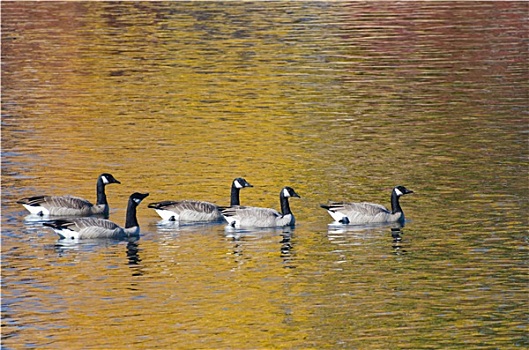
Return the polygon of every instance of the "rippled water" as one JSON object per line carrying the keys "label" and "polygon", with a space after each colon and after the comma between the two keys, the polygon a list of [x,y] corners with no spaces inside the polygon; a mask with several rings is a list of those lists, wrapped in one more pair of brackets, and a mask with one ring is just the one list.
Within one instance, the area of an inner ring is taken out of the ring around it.
{"label": "rippled water", "polygon": [[[309,348],[406,349],[433,348],[523,348],[528,346],[528,220],[528,2],[424,2],[420,3],[352,2],[96,2],[48,3],[2,2],[2,348],[32,348],[222,348],[229,349]],[[143,236],[136,242],[97,241],[61,246],[52,231],[28,219],[16,199],[35,194],[73,194],[94,200],[96,175],[109,171],[123,184],[107,187],[112,220],[123,225],[127,197],[134,191],[151,192],[138,211]],[[159,226],[157,214],[146,204],[167,199],[200,199],[228,205],[230,181],[242,175],[255,187],[241,191],[241,203],[278,208],[279,188],[290,184],[303,198],[290,201],[298,224],[293,230],[229,232],[221,225]],[[391,187],[402,183],[416,192],[401,200],[408,222],[399,232],[388,227],[336,227],[319,204],[330,200],[370,201],[388,205]]]}

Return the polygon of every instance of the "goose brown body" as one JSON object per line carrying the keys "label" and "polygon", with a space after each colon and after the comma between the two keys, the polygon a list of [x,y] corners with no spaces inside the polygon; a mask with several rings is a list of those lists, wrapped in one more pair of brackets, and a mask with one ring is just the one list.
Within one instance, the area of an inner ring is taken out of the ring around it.
{"label": "goose brown body", "polygon": [[233,206],[228,208],[224,208],[221,212],[224,217],[230,226],[236,228],[252,227],[259,228],[268,228],[290,226],[295,226],[295,218],[290,208],[288,198],[293,197],[301,198],[291,187],[284,187],[280,193],[281,213],[274,209],[248,206]]}
{"label": "goose brown body", "polygon": [[93,217],[80,218],[68,220],[61,219],[43,223],[44,226],[50,227],[59,235],[61,239],[73,240],[84,239],[93,239],[102,238],[121,239],[139,235],[140,230],[136,215],[136,208],[148,194],[137,193],[133,193],[129,198],[126,215],[125,227],[122,227],[109,220]]}
{"label": "goose brown body", "polygon": [[363,224],[384,223],[399,222],[403,223],[405,219],[404,214],[399,202],[399,198],[402,196],[414,192],[402,186],[396,186],[392,191],[391,197],[392,211],[380,204],[364,202],[330,202],[329,204],[321,205],[322,208],[326,209],[333,219],[338,222],[345,224]]}
{"label": "goose brown body", "polygon": [[105,191],[106,185],[115,183],[119,184],[121,183],[110,174],[104,173],[99,176],[96,185],[97,201],[95,205],[86,199],[70,195],[60,196],[53,196],[43,195],[23,198],[17,201],[18,204],[22,204],[31,214],[41,216],[81,216],[102,215],[108,218],[109,212],[109,207]]}
{"label": "goose brown body", "polygon": [[[148,207],[155,209],[163,220],[172,221],[199,222],[213,222],[221,220],[222,216],[218,206],[217,205],[206,201],[190,200],[183,200],[173,201],[169,200],[149,204]],[[233,180],[231,188],[230,205],[232,206],[240,204],[240,190],[247,187],[254,187],[242,178],[237,178]]]}

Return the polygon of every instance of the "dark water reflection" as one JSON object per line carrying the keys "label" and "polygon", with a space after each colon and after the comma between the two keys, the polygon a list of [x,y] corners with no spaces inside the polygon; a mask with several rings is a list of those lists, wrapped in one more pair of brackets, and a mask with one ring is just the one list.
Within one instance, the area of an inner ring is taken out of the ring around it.
{"label": "dark water reflection", "polygon": [[[528,88],[527,53],[528,2],[372,2],[50,2],[44,3],[2,2],[2,348],[241,348],[356,348],[360,349],[481,348],[525,348],[529,343],[527,335]],[[93,179],[104,170],[113,173],[123,183],[110,194],[111,220],[122,225],[128,196],[134,191],[150,192],[152,201],[171,199],[200,199],[227,205],[230,180],[240,175],[256,186],[241,193],[241,202],[278,209],[277,192],[287,184],[304,198],[291,204],[298,225],[291,231],[229,231],[222,225],[160,225],[158,215],[142,203],[138,213],[143,236],[136,242],[93,242],[64,246],[38,221],[29,221],[16,199],[35,194],[70,194],[93,198]],[[388,205],[392,186],[407,185],[416,192],[401,203],[408,220],[405,227],[335,227],[319,204],[332,200],[369,201]]]}

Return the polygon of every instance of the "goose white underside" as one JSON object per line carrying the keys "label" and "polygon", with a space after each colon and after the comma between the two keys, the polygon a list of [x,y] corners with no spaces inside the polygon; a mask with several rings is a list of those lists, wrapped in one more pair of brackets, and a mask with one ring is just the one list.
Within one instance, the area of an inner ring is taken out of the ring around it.
{"label": "goose white underside", "polygon": [[346,215],[342,213],[341,212],[328,210],[328,212],[333,219],[337,222],[342,222],[345,217],[348,220]]}
{"label": "goose white underside", "polygon": [[225,220],[228,222],[228,226],[231,227],[236,228],[240,228],[240,220],[234,217],[228,217],[224,216]]}
{"label": "goose white underside", "polygon": [[159,209],[155,209],[156,213],[163,219],[161,220],[170,221],[178,221],[178,214],[175,213],[171,211]]}
{"label": "goose white underside", "polygon": [[26,204],[21,204],[33,215],[44,216],[48,216],[50,215],[50,211],[44,207],[40,206],[33,206]]}
{"label": "goose white underside", "polygon": [[63,240],[74,241],[78,241],[80,237],[80,236],[79,232],[75,231],[65,228],[61,229],[59,228],[53,228],[54,231],[59,235],[59,239]]}

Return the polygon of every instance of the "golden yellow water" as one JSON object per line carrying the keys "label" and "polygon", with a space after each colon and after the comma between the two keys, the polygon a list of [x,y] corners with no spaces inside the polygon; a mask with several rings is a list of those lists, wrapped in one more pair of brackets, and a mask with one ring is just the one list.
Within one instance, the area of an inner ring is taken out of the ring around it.
{"label": "golden yellow water", "polygon": [[[34,348],[161,349],[326,349],[527,348],[528,137],[527,2],[362,3],[354,2],[100,2],[44,3],[2,2],[2,347],[8,349]],[[111,172],[122,184],[107,187],[112,220],[123,225],[127,198],[134,191],[151,193],[137,212],[143,236],[136,242],[92,242],[68,246],[57,245],[57,236],[38,222],[29,221],[16,199],[35,194],[73,194],[95,201],[95,179],[102,172]],[[227,205],[232,178],[243,176],[255,187],[241,191],[241,203],[277,208],[280,188],[290,184],[303,198],[290,200],[298,225],[292,230],[252,231],[233,234],[220,225],[158,226],[159,217],[146,204],[166,199],[199,199]],[[399,234],[387,226],[372,228],[336,228],[319,204],[330,200],[372,201],[389,206],[390,189],[400,183],[416,192],[401,199],[408,221]]]}

